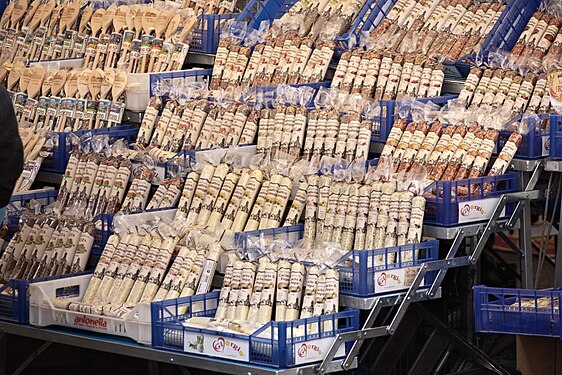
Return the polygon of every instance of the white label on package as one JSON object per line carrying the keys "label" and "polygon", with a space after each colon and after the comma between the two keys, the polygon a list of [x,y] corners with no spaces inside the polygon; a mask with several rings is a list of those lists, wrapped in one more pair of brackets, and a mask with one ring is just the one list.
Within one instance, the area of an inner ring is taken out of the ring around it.
{"label": "white label on package", "polygon": [[410,267],[406,268],[401,268],[391,269],[375,272],[374,279],[375,293],[389,292],[409,288],[413,282],[418,272],[419,267]]}
{"label": "white label on package", "polygon": [[[295,365],[303,364],[323,360],[335,339],[334,337],[327,337],[322,339],[307,341],[300,343],[294,344],[294,351]],[[341,345],[333,358],[341,357],[345,355],[345,346]]]}
{"label": "white label on package", "polygon": [[[464,223],[487,220],[490,219],[500,199],[499,197],[495,198],[490,198],[479,200],[474,200],[467,202],[460,202],[458,208],[458,223]],[[505,217],[505,206],[500,215],[500,217]]]}
{"label": "white label on package", "polygon": [[238,361],[249,362],[249,340],[242,340],[223,336],[199,333],[186,331],[184,338],[184,351],[190,353],[205,354],[211,356],[237,360]]}
{"label": "white label on package", "polygon": [[542,156],[549,156],[550,154],[550,135],[542,135]]}

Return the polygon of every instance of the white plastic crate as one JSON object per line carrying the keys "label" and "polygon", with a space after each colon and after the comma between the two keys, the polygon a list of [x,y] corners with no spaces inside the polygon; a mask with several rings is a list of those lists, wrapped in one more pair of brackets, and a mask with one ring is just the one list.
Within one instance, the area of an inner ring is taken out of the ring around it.
{"label": "white plastic crate", "polygon": [[83,65],[83,58],[74,58],[70,59],[58,59],[52,60],[32,61],[28,64],[31,66],[41,66],[46,69],[51,70],[81,70]]}
{"label": "white plastic crate", "polygon": [[92,275],[82,275],[84,276],[71,277],[31,284],[29,288],[30,298],[30,324],[41,327],[54,325],[73,328],[130,338],[142,344],[151,345],[152,341],[150,303],[140,303],[128,313],[124,319],[70,311],[55,308],[50,300],[63,291],[76,289],[76,294],[66,297],[68,301],[81,302]]}

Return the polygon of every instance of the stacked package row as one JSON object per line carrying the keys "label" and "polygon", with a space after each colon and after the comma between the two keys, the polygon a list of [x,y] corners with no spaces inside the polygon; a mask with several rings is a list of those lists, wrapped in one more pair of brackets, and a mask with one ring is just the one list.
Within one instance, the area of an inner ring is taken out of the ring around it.
{"label": "stacked package row", "polygon": [[319,82],[324,79],[336,47],[334,38],[347,30],[364,5],[364,0],[341,0],[330,2],[314,0],[310,2],[298,1],[278,20],[274,20],[274,26],[268,30],[252,30],[244,40],[240,40],[234,36],[225,38],[220,41],[215,60],[211,84],[211,89],[245,86],[245,87]]}
{"label": "stacked package row", "polygon": [[290,96],[291,92],[306,92],[307,88],[295,89],[289,87],[281,88],[277,90],[279,100],[272,103],[272,108],[265,108],[260,111],[257,144],[257,153],[279,157],[287,155],[294,160],[304,159],[317,164],[325,157],[343,159],[350,161],[366,161],[368,157],[373,123],[365,114],[365,110],[369,104],[360,97],[345,94],[338,90],[320,88],[314,101],[314,108],[308,110],[303,104],[308,100],[300,100],[300,103],[284,99],[285,95]]}
{"label": "stacked package row", "polygon": [[[162,99],[154,96],[150,100],[145,112],[140,128],[137,140],[138,145],[147,146],[147,153],[155,159],[162,162],[174,156],[181,150],[202,149],[248,144],[253,143],[258,127],[259,111],[246,103],[237,101],[227,101],[223,102],[213,101],[205,98],[189,100],[181,105],[177,101],[169,100],[162,109]],[[161,108],[163,112],[158,116]]]}
{"label": "stacked package row", "polygon": [[206,99],[197,99],[189,100],[182,105],[172,100],[167,102],[158,118],[158,113],[162,106],[162,100],[157,97],[152,97],[146,110],[136,143],[146,147],[146,152],[154,159],[162,162],[175,156],[182,150],[203,149],[250,144],[257,138],[257,153],[270,155],[273,159],[289,157],[294,160],[304,159],[319,162],[322,157],[333,157],[345,159],[349,161],[367,160],[372,132],[372,123],[363,112],[368,103],[361,98],[343,94],[338,90],[319,90],[317,98],[328,98],[324,104],[321,100],[315,102],[316,109],[307,109],[306,104],[310,101],[312,89],[306,88],[297,89],[281,85],[277,90],[277,99],[264,103],[235,100],[221,101]]}
{"label": "stacked package row", "polygon": [[[304,223],[304,240],[310,246],[313,242],[339,244],[344,251],[378,249],[413,244],[421,242],[425,202],[425,198],[416,195],[394,180],[384,182],[380,180],[356,182],[327,175],[319,176],[312,175],[301,184],[291,210],[298,208],[301,197],[299,193],[305,193]],[[378,265],[384,264],[384,256],[377,257]],[[294,216],[289,215],[287,220],[294,224]]]}
{"label": "stacked package row", "polygon": [[[49,60],[71,58],[84,58],[84,67],[92,70],[118,68],[134,73],[180,70],[188,52],[191,33],[198,23],[193,7],[186,9],[179,9],[169,3],[159,7],[143,4],[117,6],[112,3],[107,9],[97,8],[93,4],[85,5],[79,1],[59,3],[53,0],[47,1],[34,1],[20,0],[8,5],[1,19],[0,42],[3,61],[42,60]],[[236,2],[226,1],[217,6],[212,2],[205,11],[226,13],[233,10]],[[1,67],[0,75],[6,75],[6,67]]]}
{"label": "stacked package row", "polygon": [[149,302],[188,296],[201,293],[205,293],[209,290],[221,249],[219,245],[211,235],[199,232],[191,232],[184,237],[171,226],[160,221],[152,222],[148,221],[141,225],[128,227],[126,224],[118,229],[119,234],[114,234],[110,237],[100,258],[82,300],[78,302],[55,298],[52,301],[55,308],[78,312],[122,318],[126,317],[131,309],[140,302]]}
{"label": "stacked package row", "polygon": [[20,127],[25,132],[45,133],[51,131],[73,131],[95,129],[120,125],[125,107],[123,93],[128,83],[127,74],[122,71],[110,70],[48,70],[40,66],[34,66],[26,68],[19,62],[13,66],[7,78],[7,88],[13,93],[15,113],[20,123]]}
{"label": "stacked package row", "polygon": [[76,215],[59,216],[54,214],[32,214],[21,217],[23,222],[21,231],[17,233],[9,243],[0,259],[0,268],[2,284],[12,279],[31,279],[80,272],[85,270],[94,241],[95,231],[93,224]]}
{"label": "stacked package row", "polygon": [[[422,169],[429,181],[442,180],[450,181],[481,177],[485,175],[500,134],[497,129],[483,127],[477,124],[471,125],[453,125],[445,126],[438,122],[431,124],[424,121],[414,122],[407,125],[404,120],[399,120],[394,125],[382,152],[379,167],[389,169],[393,172],[404,174]],[[523,137],[520,133],[514,132],[508,139],[488,173],[487,176],[497,176],[505,173],[521,144]]]}
{"label": "stacked package row", "polygon": [[549,113],[551,104],[548,89],[548,80],[547,75],[530,72],[523,74],[511,69],[472,67],[463,89],[459,95],[459,100],[463,102],[469,110],[474,110],[480,107],[490,107],[494,110],[506,111],[512,117],[525,113]]}
{"label": "stacked package row", "polygon": [[[337,270],[318,265],[306,266],[302,262],[283,259],[271,260],[267,255],[254,262],[240,260],[234,255],[230,255],[230,261],[226,269],[215,317],[192,317],[184,322],[185,326],[246,335],[250,335],[270,321],[290,321],[329,314],[337,313],[339,308],[339,275]],[[331,321],[327,321],[319,328],[323,331],[330,331],[334,329]],[[308,327],[308,333],[318,333],[318,325],[312,324]]]}
{"label": "stacked package row", "polygon": [[517,66],[524,67],[539,71],[544,68],[549,69],[555,63],[559,62],[562,58],[562,19],[558,14],[558,3],[545,1],[544,10],[540,10],[534,13],[520,36],[516,44],[511,51],[510,61]]}
{"label": "stacked package row", "polygon": [[479,51],[484,41],[493,28],[505,8],[503,2],[487,2],[468,0],[401,0],[396,3],[387,16],[370,34],[370,40],[379,50],[422,55],[440,61],[450,60],[455,61],[466,55]]}
{"label": "stacked package row", "polygon": [[411,53],[404,55],[391,52],[384,52],[373,50],[356,49],[356,50],[344,52],[337,66],[331,86],[352,94],[358,93],[367,98],[373,98],[377,100],[399,100],[405,97],[412,97],[419,98],[440,96],[445,75],[442,63],[436,63],[422,55]]}

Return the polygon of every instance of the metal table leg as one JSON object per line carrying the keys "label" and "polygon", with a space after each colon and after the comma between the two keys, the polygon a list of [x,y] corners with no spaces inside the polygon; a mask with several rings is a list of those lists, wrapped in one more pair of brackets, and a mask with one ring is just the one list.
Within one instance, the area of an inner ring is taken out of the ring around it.
{"label": "metal table leg", "polygon": [[0,375],[6,375],[7,373],[7,346],[8,334],[5,333],[0,331]]}
{"label": "metal table leg", "polygon": [[562,283],[562,233],[561,229],[562,217],[562,200],[561,198],[560,207],[560,216],[559,225],[558,229],[559,229],[558,233],[555,264],[554,287],[559,287]]}
{"label": "metal table leg", "polygon": [[[530,201],[524,201],[520,220],[521,225],[519,231],[520,248],[522,253],[521,258],[521,278],[522,288],[533,288],[533,271],[532,248],[531,221],[531,208]],[[530,176],[528,172],[521,172],[521,186],[523,191],[525,189],[530,179]]]}

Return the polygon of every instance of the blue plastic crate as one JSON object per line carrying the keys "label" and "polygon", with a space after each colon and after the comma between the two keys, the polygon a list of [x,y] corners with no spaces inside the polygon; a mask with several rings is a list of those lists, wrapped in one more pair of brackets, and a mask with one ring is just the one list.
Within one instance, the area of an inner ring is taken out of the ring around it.
{"label": "blue plastic crate", "polygon": [[367,0],[364,6],[352,25],[348,32],[341,36],[336,38],[338,45],[339,53],[343,50],[348,50],[353,48],[354,44],[358,44],[362,32],[367,32],[375,29],[390,12],[398,0]]}
{"label": "blue plastic crate", "polygon": [[[375,250],[352,250],[341,259],[338,268],[340,275],[340,294],[361,297],[369,297],[403,290],[408,288],[407,280],[412,283],[421,264],[430,261],[438,260],[439,254],[439,244],[437,240],[423,242],[419,244],[399,246]],[[431,271],[425,277],[422,286],[429,287],[436,277],[437,271]],[[384,264],[376,264],[377,256],[383,256]],[[413,260],[403,259],[407,253]],[[346,264],[350,261],[351,265]]]}
{"label": "blue plastic crate", "polygon": [[[534,290],[493,288],[477,285],[474,289],[474,301],[475,327],[477,332],[499,333],[510,334],[555,337],[561,338],[560,321],[560,302],[562,295],[561,290]],[[539,300],[550,303],[549,307],[538,307]],[[522,301],[526,300],[532,303],[531,307],[522,306]]]}
{"label": "blue plastic crate", "polygon": [[[335,314],[297,320],[289,322],[270,322],[250,336],[215,331],[184,326],[182,322],[193,316],[214,317],[220,293],[214,292],[205,294],[159,302],[151,303],[152,337],[152,347],[179,352],[185,352],[185,341],[191,337],[203,336],[203,342],[213,340],[212,344],[229,343],[238,346],[238,360],[248,362],[253,365],[266,366],[276,368],[287,368],[298,366],[299,361],[296,357],[300,349],[307,344],[317,344],[325,352],[329,347],[329,341],[338,334],[358,330],[359,326],[359,311],[355,309],[348,309]],[[324,352],[312,361],[319,362],[324,358]],[[188,307],[188,312],[184,314],[179,313],[181,307]],[[324,322],[332,325],[331,329],[322,329]],[[352,343],[346,343],[345,348],[345,353],[349,352]],[[190,352],[199,355],[206,355],[200,351],[194,350]],[[311,332],[312,327],[316,328],[318,333]],[[229,361],[237,359],[222,357]]]}
{"label": "blue plastic crate", "polygon": [[9,3],[9,0],[1,0],[0,3],[0,17],[3,14],[6,8]]}
{"label": "blue plastic crate", "polygon": [[[518,173],[509,173],[503,175],[454,181],[435,181],[426,188],[426,203],[424,224],[436,226],[448,227],[488,220],[491,216],[501,195],[519,191]],[[506,204],[505,212],[501,217],[509,216],[514,210],[516,202]],[[488,193],[489,187],[493,190]]]}
{"label": "blue plastic crate", "polygon": [[29,280],[22,280],[16,279],[10,280],[0,287],[0,320],[8,321],[16,323],[25,324],[29,324],[29,302],[28,289],[29,285],[33,283],[58,279],[65,277],[78,276],[88,272],[81,272],[70,275],[64,275],[54,276]]}
{"label": "blue plastic crate", "polygon": [[550,150],[549,154],[551,158],[556,159],[562,159],[562,115],[554,114],[550,114]]}
{"label": "blue plastic crate", "polygon": [[510,0],[504,11],[487,37],[482,44],[482,51],[487,52],[499,49],[508,51],[512,50],[526,26],[532,15],[539,7],[541,0]]}
{"label": "blue plastic crate", "polygon": [[[380,110],[380,115],[376,116],[373,120],[372,139],[371,137],[372,142],[385,143],[395,122],[398,111],[398,105],[399,101],[393,100],[379,100]],[[442,96],[430,98],[420,98],[415,100],[426,103],[430,101],[435,104],[442,106],[446,104],[450,100],[454,99],[458,96],[450,94]],[[411,115],[407,121],[411,122]]]}
{"label": "blue plastic crate", "polygon": [[[53,148],[53,154],[52,158],[44,160],[41,166],[41,171],[55,173],[64,173],[72,152],[75,146],[71,144],[69,135],[70,133],[60,132],[55,134],[58,139],[57,143]],[[138,133],[138,128],[132,128],[131,125],[121,125],[115,127],[87,130],[83,130],[71,133],[80,137],[86,133],[90,133],[93,135],[108,135],[110,138],[110,143],[115,141],[118,139],[125,139],[129,144]]]}
{"label": "blue plastic crate", "polygon": [[[534,121],[530,126],[529,133],[523,134],[523,140],[516,153],[515,158],[528,160],[541,158],[549,156],[550,143],[550,135],[549,130],[542,129],[542,120],[547,119],[549,115],[540,115],[538,123]],[[499,153],[509,138],[513,131],[501,131],[499,135],[497,146],[497,153]],[[521,120],[521,116],[518,116],[510,121],[508,125]]]}
{"label": "blue plastic crate", "polygon": [[219,15],[211,14],[203,14],[198,16],[200,24],[200,27],[194,28],[191,34],[191,38],[189,46],[189,52],[195,52],[199,53],[212,54],[216,53],[222,29],[227,20],[237,17],[238,13],[230,13],[228,14],[223,14]]}
{"label": "blue plastic crate", "polygon": [[240,26],[246,23],[249,28],[258,29],[263,21],[271,21],[279,18],[285,14],[298,0],[250,0],[240,14],[237,17],[235,21],[235,26]]}

